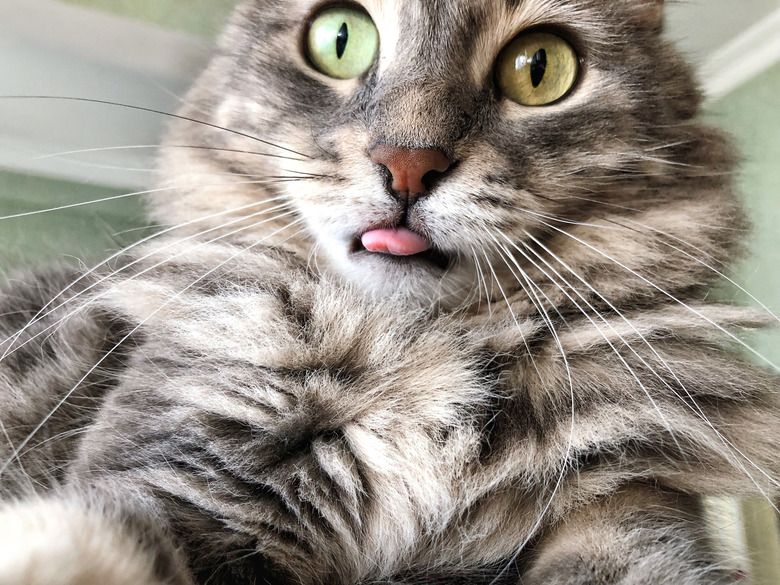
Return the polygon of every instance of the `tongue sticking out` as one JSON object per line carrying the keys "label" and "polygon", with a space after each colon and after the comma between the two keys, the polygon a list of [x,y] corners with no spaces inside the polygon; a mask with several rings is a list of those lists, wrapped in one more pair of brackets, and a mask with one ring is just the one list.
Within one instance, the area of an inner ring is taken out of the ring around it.
{"label": "tongue sticking out", "polygon": [[395,229],[383,229],[366,232],[362,237],[361,241],[366,250],[372,252],[383,253],[398,256],[409,256],[425,252],[431,248],[431,244],[428,240],[406,228],[400,227]]}

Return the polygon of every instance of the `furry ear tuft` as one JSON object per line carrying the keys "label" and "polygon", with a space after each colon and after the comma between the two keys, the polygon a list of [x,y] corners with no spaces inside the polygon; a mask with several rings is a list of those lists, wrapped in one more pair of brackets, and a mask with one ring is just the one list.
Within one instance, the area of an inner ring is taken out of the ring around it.
{"label": "furry ear tuft", "polygon": [[638,20],[644,25],[650,28],[658,29],[662,28],[664,12],[664,0],[630,0],[633,6],[631,8],[636,15]]}

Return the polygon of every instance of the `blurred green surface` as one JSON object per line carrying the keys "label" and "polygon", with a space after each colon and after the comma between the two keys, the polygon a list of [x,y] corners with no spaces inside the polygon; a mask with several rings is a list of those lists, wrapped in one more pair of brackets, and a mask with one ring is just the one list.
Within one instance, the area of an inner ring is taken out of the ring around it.
{"label": "blurred green surface", "polygon": [[206,37],[212,37],[218,34],[233,7],[237,4],[237,0],[61,0],[68,3],[76,4],[152,23],[167,28]]}
{"label": "blurred green surface", "polygon": [[[106,257],[112,251],[120,248],[146,235],[148,229],[137,229],[146,225],[143,211],[138,195],[106,202],[0,220],[0,270],[41,266],[59,261],[93,263]],[[98,200],[137,191],[133,189],[123,190],[67,182],[0,171],[0,218],[8,216]]]}
{"label": "blurred green surface", "polygon": [[[739,264],[735,279],[739,284],[776,313],[780,314],[780,189],[780,66],[779,64],[707,107],[707,119],[731,134],[743,159],[738,178],[738,183],[754,229],[748,236],[748,256]],[[776,364],[780,365],[780,331],[770,331],[756,336],[755,348]],[[743,293],[733,292],[733,297],[740,303],[756,304]]]}

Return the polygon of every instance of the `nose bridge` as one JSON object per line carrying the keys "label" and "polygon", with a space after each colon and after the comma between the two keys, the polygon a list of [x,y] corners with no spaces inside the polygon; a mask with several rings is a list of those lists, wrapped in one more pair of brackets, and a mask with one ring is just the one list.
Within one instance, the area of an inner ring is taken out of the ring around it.
{"label": "nose bridge", "polygon": [[484,13],[483,0],[403,0],[406,10],[401,10],[399,24],[403,41],[396,44],[388,57],[388,66],[381,73],[374,88],[369,120],[370,133],[375,143],[393,144],[408,149],[438,148],[451,156],[455,144],[470,131],[480,117],[485,88],[477,86],[470,72],[470,60],[473,54],[473,26],[467,24]]}
{"label": "nose bridge", "polygon": [[452,151],[456,142],[466,134],[472,126],[475,113],[475,101],[466,88],[424,76],[412,82],[406,81],[384,90],[375,101],[370,120],[370,133],[375,143],[387,143],[410,149],[438,148],[448,153]]}

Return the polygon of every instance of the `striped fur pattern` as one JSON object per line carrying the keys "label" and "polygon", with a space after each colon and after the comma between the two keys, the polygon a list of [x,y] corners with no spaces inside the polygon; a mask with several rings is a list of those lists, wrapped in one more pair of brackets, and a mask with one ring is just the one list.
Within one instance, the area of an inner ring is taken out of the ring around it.
{"label": "striped fur pattern", "polygon": [[[360,0],[380,31],[380,56],[370,72],[356,81],[335,81],[312,70],[299,48],[305,24],[319,5],[311,0],[249,0],[238,8],[213,62],[189,95],[181,115],[204,123],[176,120],[160,160],[161,193],[148,200],[153,219],[176,228],[91,272],[76,275],[59,270],[11,283],[0,296],[0,471],[0,488],[7,502],[0,512],[0,583],[75,583],[270,584],[470,583],[542,585],[727,585],[738,578],[707,541],[699,508],[699,495],[778,494],[780,419],[776,376],[736,355],[739,333],[766,325],[764,315],[710,301],[707,293],[737,254],[743,220],[731,185],[732,157],[725,139],[696,119],[699,97],[689,68],[660,37],[660,0]],[[520,31],[542,26],[571,38],[584,66],[573,94],[547,108],[526,109],[498,95],[492,73],[497,52]],[[406,209],[387,192],[388,176],[366,156],[376,144],[440,149],[458,163],[425,196]],[[370,255],[356,245],[361,232],[401,222],[428,238],[448,265]]]}

